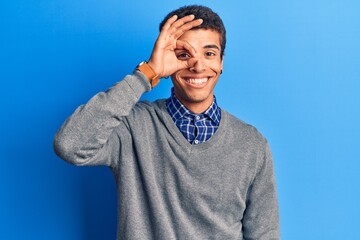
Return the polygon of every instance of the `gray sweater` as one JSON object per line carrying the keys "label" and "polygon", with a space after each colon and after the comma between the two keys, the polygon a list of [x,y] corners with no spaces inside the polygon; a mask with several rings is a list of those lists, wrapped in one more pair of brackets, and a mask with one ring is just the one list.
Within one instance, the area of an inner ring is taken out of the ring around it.
{"label": "gray sweater", "polygon": [[78,165],[105,165],[110,167],[115,177],[118,193],[118,239],[132,240],[137,239],[142,240],[151,239],[155,240],[190,239],[249,239],[260,240],[279,239],[279,219],[272,158],[266,139],[254,128],[222,110],[222,117],[218,130],[207,142],[197,145],[188,143],[176,126],[167,112],[164,99],[153,102],[138,102],[141,95],[152,87],[141,73],[135,72],[105,92],[98,93],[87,103],[79,107],[66,121],[56,135],[54,141],[54,147],[57,154],[66,161]]}

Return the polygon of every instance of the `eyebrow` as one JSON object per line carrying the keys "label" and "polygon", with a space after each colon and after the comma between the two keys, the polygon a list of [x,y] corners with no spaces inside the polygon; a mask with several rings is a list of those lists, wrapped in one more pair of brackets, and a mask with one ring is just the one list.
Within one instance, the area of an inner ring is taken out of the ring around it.
{"label": "eyebrow", "polygon": [[214,48],[220,51],[220,49],[217,45],[213,44],[208,44],[210,45],[205,45],[204,47],[205,49],[210,48]]}

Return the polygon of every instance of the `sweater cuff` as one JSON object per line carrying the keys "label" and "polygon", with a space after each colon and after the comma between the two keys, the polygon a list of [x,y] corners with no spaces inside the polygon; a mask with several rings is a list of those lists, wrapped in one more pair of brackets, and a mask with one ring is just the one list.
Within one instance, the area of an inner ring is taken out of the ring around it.
{"label": "sweater cuff", "polygon": [[[140,82],[143,91],[146,92],[148,92],[152,89],[151,84],[150,82],[144,74],[137,70],[134,70],[133,75],[138,81],[139,84]],[[129,83],[131,87],[133,87],[131,83]]]}

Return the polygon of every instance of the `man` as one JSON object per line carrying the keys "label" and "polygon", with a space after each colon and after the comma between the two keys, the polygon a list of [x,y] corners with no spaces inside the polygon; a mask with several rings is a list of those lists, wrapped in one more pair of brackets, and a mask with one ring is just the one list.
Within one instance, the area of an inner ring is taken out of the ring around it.
{"label": "man", "polygon": [[[134,72],[105,92],[98,93],[87,104],[80,106],[64,124],[55,137],[54,144],[56,153],[65,160],[78,165],[105,165],[110,167],[115,177],[118,191],[118,239],[264,239],[279,239],[279,226],[277,200],[271,154],[266,140],[255,128],[241,121],[218,107],[214,94],[214,88],[222,71],[226,39],[224,26],[219,16],[210,9],[202,6],[186,6],[170,13],[159,26],[161,30],[149,60],[139,65]],[[145,91],[150,91],[162,78],[170,76],[174,86],[170,97],[165,100],[158,100],[153,103],[137,101]]]}

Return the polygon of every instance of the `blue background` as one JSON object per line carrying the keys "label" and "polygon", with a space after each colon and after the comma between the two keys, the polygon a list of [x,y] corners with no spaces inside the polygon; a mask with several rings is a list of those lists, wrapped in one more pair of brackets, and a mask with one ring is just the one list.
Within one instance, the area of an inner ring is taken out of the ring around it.
{"label": "blue background", "polygon": [[[62,123],[76,108],[98,92],[106,89],[132,71],[139,61],[148,59],[158,32],[158,24],[169,11],[194,1],[174,1],[56,0],[1,0],[0,5],[0,87],[1,113],[0,209],[0,239],[116,239],[116,188],[110,171],[104,167],[76,167],[60,160],[52,151],[52,138]],[[281,233],[284,240],[360,239],[360,206],[360,156],[359,151],[360,123],[360,2],[355,0],[302,0],[240,1],[199,1],[195,3],[208,5],[221,15],[227,28],[228,38],[223,74],[216,89],[216,95],[220,106],[258,128],[269,139],[274,157],[281,214]],[[163,80],[158,87],[142,97],[150,100],[166,97],[170,94],[171,81]]]}

